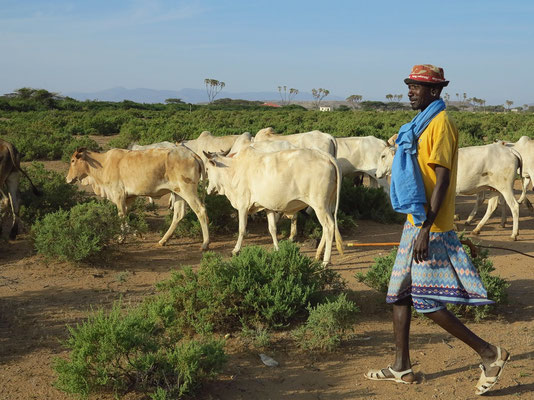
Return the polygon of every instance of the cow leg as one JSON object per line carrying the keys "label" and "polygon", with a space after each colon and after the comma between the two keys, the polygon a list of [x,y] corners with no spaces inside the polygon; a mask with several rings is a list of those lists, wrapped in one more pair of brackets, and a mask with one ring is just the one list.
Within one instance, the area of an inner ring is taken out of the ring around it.
{"label": "cow leg", "polygon": [[323,234],[319,245],[316,252],[316,259],[319,259],[324,247],[323,266],[327,266],[330,261],[331,256],[332,244],[334,236],[334,221],[331,212],[325,208],[314,209],[317,217],[321,225],[323,230]]}
{"label": "cow leg", "polygon": [[129,230],[129,226],[126,219],[127,211],[126,199],[121,197],[113,203],[117,206],[119,218],[121,219],[121,234],[119,235],[118,242],[120,243],[124,243],[127,234]]}
{"label": "cow leg", "polygon": [[476,201],[474,206],[465,223],[466,226],[469,226],[476,215],[478,211],[478,208],[483,204],[485,197],[485,192],[483,191],[478,193],[477,194]]}
{"label": "cow leg", "polygon": [[374,188],[378,188],[379,186],[379,184],[376,178],[370,175],[366,175],[369,177],[369,187]]}
{"label": "cow leg", "polygon": [[506,209],[506,204],[501,194],[499,197],[499,203],[501,206],[501,222],[500,226],[503,228],[505,228],[507,220]]}
{"label": "cow leg", "polygon": [[173,210],[174,205],[176,201],[176,194],[173,192],[171,192],[168,203],[168,208],[171,210]]}
{"label": "cow leg", "polygon": [[239,228],[238,237],[236,244],[233,250],[232,249],[232,254],[234,255],[238,254],[241,248],[244,237],[246,230],[248,213],[247,212],[247,208],[240,208],[238,211]]}
{"label": "cow leg", "polygon": [[173,218],[171,223],[167,231],[162,238],[158,243],[159,245],[164,246],[167,242],[174,232],[180,220],[185,216],[186,210],[186,203],[180,196],[176,196],[174,205],[173,206]]}
{"label": "cow leg", "polygon": [[197,197],[196,193],[196,186],[195,188],[194,195],[190,196],[185,196],[187,202],[197,217],[201,226],[203,237],[203,242],[201,248],[202,251],[208,250],[210,242],[209,230],[208,225],[208,218],[205,206],[203,202]]}
{"label": "cow leg", "polygon": [[377,181],[378,184],[384,191],[388,196],[388,200],[389,200],[390,186],[388,181],[384,178],[377,179]]}
{"label": "cow leg", "polygon": [[18,233],[19,220],[20,198],[18,184],[19,186],[19,176],[18,171],[10,174],[6,180],[6,184],[8,191],[8,195],[11,206],[12,215],[13,221],[9,236],[9,240],[15,240]]}
{"label": "cow leg", "polygon": [[508,190],[510,191],[505,191],[501,192],[502,196],[506,202],[511,211],[513,220],[513,231],[511,237],[512,240],[517,240],[518,233],[519,213],[519,205],[513,194],[513,190]]}
{"label": "cow leg", "polygon": [[[488,201],[488,204],[487,209],[485,214],[474,230],[472,232],[473,234],[477,235],[481,232],[480,231],[485,224],[491,216],[497,207],[498,205],[498,195],[496,194],[492,194]],[[477,203],[478,201],[478,194],[477,196]]]}
{"label": "cow leg", "polygon": [[273,243],[275,250],[279,250],[278,242],[277,238],[276,217],[276,213],[270,210],[266,210],[267,217],[268,223],[268,228],[273,240]]}
{"label": "cow leg", "polygon": [[288,240],[292,242],[294,242],[297,235],[297,227],[298,213],[294,213],[296,214],[291,215],[291,223],[290,234]]}

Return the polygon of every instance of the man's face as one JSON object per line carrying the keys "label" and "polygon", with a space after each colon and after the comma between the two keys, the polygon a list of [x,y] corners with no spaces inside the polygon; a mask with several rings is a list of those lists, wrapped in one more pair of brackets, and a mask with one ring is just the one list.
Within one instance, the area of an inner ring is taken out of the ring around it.
{"label": "man's face", "polygon": [[408,84],[408,97],[410,101],[411,106],[413,110],[423,110],[434,101],[439,98],[439,94],[440,90],[438,88],[424,85],[414,84]]}

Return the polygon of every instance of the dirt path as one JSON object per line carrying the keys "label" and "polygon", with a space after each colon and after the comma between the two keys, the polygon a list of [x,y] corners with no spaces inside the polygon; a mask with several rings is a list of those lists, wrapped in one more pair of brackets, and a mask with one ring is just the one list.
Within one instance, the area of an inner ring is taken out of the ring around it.
{"label": "dirt path", "polygon": [[[353,277],[357,271],[365,272],[376,256],[388,252],[389,247],[349,248],[342,257],[334,251],[333,266],[348,282],[349,288],[355,291],[356,301],[361,310],[354,337],[335,352],[323,354],[307,354],[296,349],[283,333],[275,335],[275,343],[266,352],[281,363],[278,368],[268,368],[260,362],[257,349],[239,346],[235,338],[228,341],[229,361],[222,375],[205,386],[196,398],[203,399],[295,399],[299,400],[316,399],[474,399],[474,387],[479,375],[478,360],[467,347],[421,317],[413,320],[411,341],[413,366],[422,381],[420,385],[407,386],[386,382],[372,382],[364,379],[363,374],[369,368],[383,367],[392,362],[391,310],[384,302],[383,296],[361,284]],[[108,258],[94,265],[81,267],[56,262],[46,263],[34,253],[27,234],[11,244],[0,240],[0,400],[33,399],[69,399],[51,385],[55,378],[51,365],[54,357],[67,355],[58,340],[67,338],[66,324],[72,325],[83,321],[91,308],[108,307],[121,296],[126,302],[137,302],[154,292],[153,284],[167,278],[171,269],[200,263],[200,239],[174,239],[164,248],[154,247],[160,235],[152,232],[140,240],[132,239],[111,253]],[[534,385],[534,260],[513,252],[494,249],[490,254],[499,275],[509,280],[510,304],[501,308],[501,314],[494,320],[482,323],[469,323],[470,327],[487,340],[504,346],[512,352],[512,360],[497,389],[490,395],[500,399],[533,399]],[[477,239],[483,244],[515,249],[534,256],[534,217],[521,207],[520,241],[510,242],[511,227],[499,228],[499,218],[493,217]],[[374,242],[394,242],[399,240],[402,227],[398,225],[384,225],[368,221],[358,221],[359,226],[353,234],[344,236],[345,241]],[[211,250],[229,256],[235,240],[234,235],[213,235]],[[271,246],[266,226],[256,226],[244,243]],[[464,219],[474,199],[459,198],[459,212]],[[311,256],[315,253],[310,243],[303,243],[302,250]],[[52,167],[58,170],[66,168],[59,164]],[[92,399],[113,399],[103,395]],[[126,399],[141,399],[132,394]]]}

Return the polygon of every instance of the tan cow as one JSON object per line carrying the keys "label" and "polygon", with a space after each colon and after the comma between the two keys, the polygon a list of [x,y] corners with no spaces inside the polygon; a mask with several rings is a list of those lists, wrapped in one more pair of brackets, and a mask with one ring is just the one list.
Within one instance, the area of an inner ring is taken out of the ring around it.
{"label": "tan cow", "polygon": [[95,194],[110,200],[117,206],[119,215],[123,217],[127,214],[128,205],[138,196],[160,197],[171,192],[176,195],[172,222],[168,230],[158,243],[163,246],[168,240],[185,213],[185,201],[198,217],[202,229],[203,237],[202,251],[208,249],[209,243],[208,220],[204,204],[199,198],[197,192],[198,183],[204,173],[203,163],[193,152],[181,145],[174,149],[155,148],[142,151],[135,151],[115,149],[100,153],[82,149],[75,151],[70,161],[70,166],[66,180],[69,184],[78,180],[85,184],[91,184]]}
{"label": "tan cow", "polygon": [[[11,240],[15,239],[18,232],[20,201],[19,184],[20,172],[30,181],[34,194],[40,195],[40,193],[34,185],[28,175],[20,168],[20,154],[17,150],[14,145],[0,138],[0,196],[1,194],[0,209],[2,215],[10,206],[13,220],[9,236]],[[0,219],[0,233],[2,228]]]}

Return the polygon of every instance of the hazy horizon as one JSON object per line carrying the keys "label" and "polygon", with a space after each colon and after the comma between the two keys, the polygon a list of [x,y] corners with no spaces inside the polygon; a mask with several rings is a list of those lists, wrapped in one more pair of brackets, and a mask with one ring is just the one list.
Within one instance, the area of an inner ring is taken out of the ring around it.
{"label": "hazy horizon", "polygon": [[258,2],[237,0],[227,4],[214,1],[195,1],[141,0],[109,2],[36,1],[0,0],[1,68],[4,78],[0,83],[0,93],[7,93],[22,87],[42,88],[63,94],[73,92],[94,92],[117,87],[161,90],[204,89],[204,78],[211,78],[226,82],[223,92],[276,92],[279,85],[309,93],[312,88],[328,88],[331,96],[346,97],[353,94],[363,95],[364,100],[386,101],[385,94],[402,94],[405,100],[407,89],[403,81],[414,64],[429,63],[442,66],[451,84],[444,90],[454,102],[457,94],[486,100],[486,104],[499,105],[510,99],[517,106],[534,103],[534,80],[531,76],[534,56],[530,50],[534,43],[534,2],[513,0],[506,3],[490,0],[427,2],[424,6],[388,0],[378,3],[344,0],[331,4],[313,1],[284,1]]}

